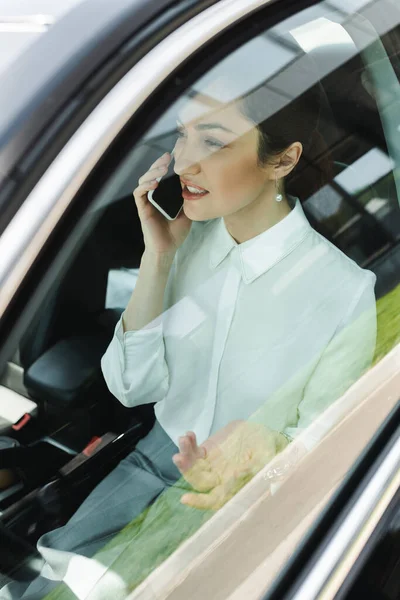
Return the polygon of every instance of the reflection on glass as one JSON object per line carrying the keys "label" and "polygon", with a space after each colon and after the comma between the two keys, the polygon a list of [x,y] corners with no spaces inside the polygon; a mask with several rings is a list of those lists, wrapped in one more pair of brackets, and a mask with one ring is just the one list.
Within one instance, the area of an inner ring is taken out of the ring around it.
{"label": "reflection on glass", "polygon": [[294,29],[290,32],[304,51],[308,53],[318,48],[335,45],[346,46],[356,54],[357,50],[351,37],[345,29],[339,24],[331,21],[323,16]]}
{"label": "reflection on glass", "polygon": [[[289,64],[295,58],[298,53],[295,48],[282,43],[278,38],[272,39],[266,34],[252,40],[222,61],[194,85],[194,89],[198,92],[203,92],[207,88],[216,100],[223,102],[229,102],[245,96],[262,85]],[[229,81],[229,86],[214,87],[220,77]],[[268,55],[268,59],[261,70],[260,66],[260,60]],[[241,72],[241,77],[236,76],[237,72]]]}
{"label": "reflection on glass", "polygon": [[386,154],[377,148],[373,148],[334,178],[335,180],[348,194],[354,195],[358,193],[366,187],[374,184],[394,169],[394,161]]}
{"label": "reflection on glass", "polygon": [[346,14],[352,14],[357,11],[358,11],[364,7],[371,4],[371,0],[327,0],[326,4],[331,7],[334,7]]}
{"label": "reflection on glass", "polygon": [[343,199],[341,194],[335,189],[334,189],[329,185],[323,186],[323,188],[306,200],[305,206],[312,214],[319,221],[329,218],[337,214],[341,207]]}

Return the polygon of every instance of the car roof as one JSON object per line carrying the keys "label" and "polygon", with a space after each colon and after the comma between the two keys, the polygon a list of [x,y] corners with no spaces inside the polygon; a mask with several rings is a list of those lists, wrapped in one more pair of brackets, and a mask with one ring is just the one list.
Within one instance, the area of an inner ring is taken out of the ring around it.
{"label": "car roof", "polygon": [[57,19],[68,11],[73,7],[87,0],[62,0],[58,1],[54,0],[0,0],[0,16],[21,16],[39,14],[46,14],[54,16]]}
{"label": "car roof", "polygon": [[64,0],[60,2],[54,2],[54,0],[0,0],[0,73],[11,67],[18,56],[29,51],[30,46],[36,42],[42,35],[68,12],[85,0]]}
{"label": "car roof", "polygon": [[[171,13],[171,17],[178,12],[202,3],[188,0],[112,0],[67,0],[69,9],[55,17],[54,23],[29,46],[29,50],[18,55],[11,67],[0,73],[0,86],[8,92],[0,95],[0,190],[11,180],[17,181],[24,175],[18,171],[20,159],[38,137],[55,118],[67,101],[81,88],[83,83],[125,42],[137,33],[142,31],[154,18]],[[46,0],[29,0],[31,16],[37,10],[43,10]],[[9,4],[0,2],[0,12]],[[19,0],[22,9],[24,0]]]}

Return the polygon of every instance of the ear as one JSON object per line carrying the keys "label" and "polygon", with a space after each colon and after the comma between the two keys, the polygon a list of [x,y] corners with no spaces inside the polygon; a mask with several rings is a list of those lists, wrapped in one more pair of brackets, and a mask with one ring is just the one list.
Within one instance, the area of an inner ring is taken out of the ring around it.
{"label": "ear", "polygon": [[287,176],[295,167],[299,161],[303,151],[303,145],[299,142],[293,142],[279,157],[277,163],[274,170],[275,171],[275,175],[278,180]]}

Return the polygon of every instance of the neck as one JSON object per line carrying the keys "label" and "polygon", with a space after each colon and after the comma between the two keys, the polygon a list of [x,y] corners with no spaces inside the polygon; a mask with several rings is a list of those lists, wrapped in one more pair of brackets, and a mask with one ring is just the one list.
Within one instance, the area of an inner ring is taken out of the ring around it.
{"label": "neck", "polygon": [[275,225],[291,212],[291,209],[285,194],[282,201],[278,202],[274,198],[256,200],[249,205],[231,215],[224,217],[224,221],[228,232],[238,244],[242,243],[251,239],[262,233]]}

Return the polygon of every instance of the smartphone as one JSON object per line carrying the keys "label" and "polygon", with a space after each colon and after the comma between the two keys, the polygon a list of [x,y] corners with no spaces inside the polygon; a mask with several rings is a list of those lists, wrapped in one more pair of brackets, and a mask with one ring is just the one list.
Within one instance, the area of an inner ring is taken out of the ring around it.
{"label": "smartphone", "polygon": [[150,190],[148,193],[148,200],[169,220],[173,220],[177,218],[183,206],[182,188],[179,176],[174,172],[173,165],[173,151],[171,154],[172,158],[169,164],[167,173],[156,180],[160,183],[155,190]]}

